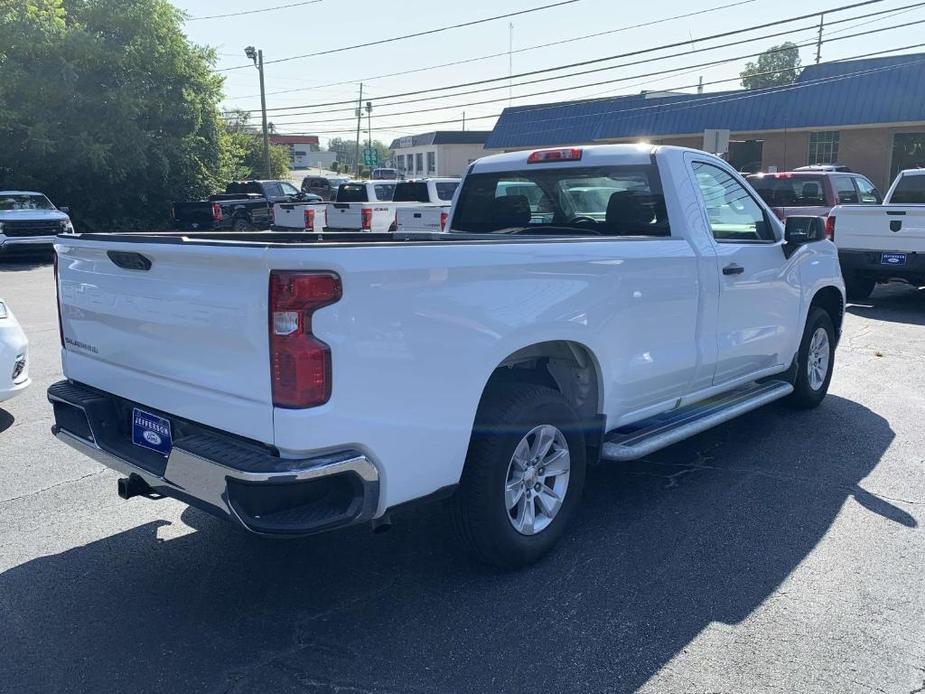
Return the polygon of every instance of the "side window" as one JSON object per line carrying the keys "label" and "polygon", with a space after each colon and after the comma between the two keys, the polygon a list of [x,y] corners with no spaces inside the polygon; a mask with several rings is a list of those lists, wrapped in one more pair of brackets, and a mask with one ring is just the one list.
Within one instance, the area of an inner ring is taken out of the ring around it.
{"label": "side window", "polygon": [[838,205],[839,204],[855,204],[859,202],[858,193],[852,182],[852,177],[846,176],[833,176],[832,179]]}
{"label": "side window", "polygon": [[859,176],[854,178],[854,181],[857,186],[859,193],[859,199],[862,204],[882,204],[882,197],[877,189],[870,181],[865,178]]}
{"label": "side window", "polygon": [[714,238],[721,242],[753,242],[757,241],[770,242],[777,241],[773,229],[768,222],[762,209],[745,187],[729,174],[719,167],[701,162],[694,162],[693,167],[694,175],[702,195]]}
{"label": "side window", "polygon": [[282,189],[279,183],[266,183],[265,186],[265,194],[269,197],[278,197],[283,195]]}
{"label": "side window", "polygon": [[295,187],[288,183],[282,182],[280,185],[282,190],[282,194],[290,196],[298,195],[299,191]]}

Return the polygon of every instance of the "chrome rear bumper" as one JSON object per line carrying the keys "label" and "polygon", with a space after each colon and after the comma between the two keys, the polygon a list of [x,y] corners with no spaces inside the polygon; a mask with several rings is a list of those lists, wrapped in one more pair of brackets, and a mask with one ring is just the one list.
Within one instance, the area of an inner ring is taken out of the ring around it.
{"label": "chrome rear bumper", "polygon": [[49,387],[48,398],[55,408],[54,435],[61,441],[98,462],[127,476],[140,479],[155,493],[176,498],[226,518],[257,534],[279,536],[303,535],[371,520],[378,505],[379,471],[366,456],[352,450],[303,459],[283,459],[271,454],[265,447],[228,437],[191,422],[168,416],[181,433],[166,459],[132,445],[120,413],[131,403],[76,383],[62,382]]}

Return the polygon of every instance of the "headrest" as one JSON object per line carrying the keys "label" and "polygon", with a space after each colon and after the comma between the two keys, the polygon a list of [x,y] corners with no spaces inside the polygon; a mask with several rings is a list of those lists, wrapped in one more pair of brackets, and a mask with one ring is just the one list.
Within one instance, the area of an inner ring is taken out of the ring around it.
{"label": "headrest", "polygon": [[531,217],[531,211],[528,198],[523,195],[511,195],[494,198],[491,212],[492,222],[494,226],[500,229],[511,227],[521,227],[529,225]]}

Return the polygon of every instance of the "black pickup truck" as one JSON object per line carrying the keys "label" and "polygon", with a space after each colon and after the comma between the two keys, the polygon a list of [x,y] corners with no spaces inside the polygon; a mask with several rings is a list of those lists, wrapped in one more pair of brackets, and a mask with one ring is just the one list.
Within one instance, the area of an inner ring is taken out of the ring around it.
{"label": "black pickup truck", "polygon": [[243,231],[259,229],[269,229],[273,223],[273,204],[279,202],[321,202],[320,196],[300,192],[296,187],[285,181],[271,180],[250,180],[227,183],[224,193],[213,195],[204,200],[174,203],[173,208],[174,227],[179,230],[232,230]]}

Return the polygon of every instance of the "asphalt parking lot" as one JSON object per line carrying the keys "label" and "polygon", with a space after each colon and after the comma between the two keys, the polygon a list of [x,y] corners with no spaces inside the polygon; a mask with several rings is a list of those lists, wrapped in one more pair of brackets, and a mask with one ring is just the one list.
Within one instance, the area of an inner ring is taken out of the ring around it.
{"label": "asphalt parking lot", "polygon": [[33,387],[0,407],[0,690],[12,692],[621,692],[924,692],[925,686],[925,292],[899,285],[876,289],[870,304],[850,306],[830,394],[819,410],[799,414],[774,404],[637,463],[607,464],[590,471],[583,511],[555,553],[534,568],[511,574],[488,571],[458,554],[439,504],[400,516],[391,532],[375,536],[364,527],[290,542],[265,542],[172,500],[118,499],[115,475],[53,440],[45,388],[60,377],[57,322],[50,264],[22,262],[0,264],[0,294],[10,303],[31,340]]}

